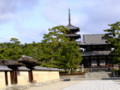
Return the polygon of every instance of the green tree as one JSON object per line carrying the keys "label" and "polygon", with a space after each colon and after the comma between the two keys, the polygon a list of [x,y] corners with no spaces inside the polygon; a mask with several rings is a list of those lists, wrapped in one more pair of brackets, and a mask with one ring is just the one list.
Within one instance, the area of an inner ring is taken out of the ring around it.
{"label": "green tree", "polygon": [[107,39],[107,43],[111,44],[111,46],[113,49],[112,55],[114,56],[110,57],[114,60],[112,61],[120,65],[120,22],[117,22],[113,24],[108,25],[112,28],[104,30],[106,32],[107,32],[103,38]]}
{"label": "green tree", "polygon": [[16,38],[12,38],[10,39],[11,43],[14,43],[16,45],[20,44],[21,42]]}
{"label": "green tree", "polygon": [[6,43],[0,43],[0,60],[6,59],[5,54],[6,53],[4,53],[6,49],[5,44]]}
{"label": "green tree", "polygon": [[60,68],[64,69],[66,72],[68,70],[70,72],[74,71],[75,69],[79,68],[80,63],[82,59],[79,47],[75,41],[73,41],[71,42],[66,43],[60,48],[62,49],[60,63]]}
{"label": "green tree", "polygon": [[76,67],[77,69],[82,59],[81,58],[81,54],[79,50],[79,46],[76,45],[78,44],[74,41],[70,41],[68,37],[67,39],[65,36],[67,30],[68,32],[68,29],[63,26],[57,26],[55,27],[54,27],[50,29],[49,28],[49,33],[44,35],[44,40],[42,42],[43,59],[41,60],[45,60],[43,64],[43,65],[47,66],[60,68],[65,70],[66,72],[67,70],[71,72],[72,71],[76,69]]}
{"label": "green tree", "polygon": [[20,41],[17,40],[19,39],[13,38],[12,37],[10,41],[12,42],[9,42],[1,44],[0,53],[1,51],[1,59],[0,57],[1,61],[3,59],[18,60],[22,54],[22,44],[21,46]]}
{"label": "green tree", "polygon": [[23,53],[23,55],[29,56],[34,58],[35,60],[39,60],[41,55],[39,54],[42,52],[41,49],[41,43],[37,43],[33,42],[33,43],[26,44],[28,43],[24,44]]}

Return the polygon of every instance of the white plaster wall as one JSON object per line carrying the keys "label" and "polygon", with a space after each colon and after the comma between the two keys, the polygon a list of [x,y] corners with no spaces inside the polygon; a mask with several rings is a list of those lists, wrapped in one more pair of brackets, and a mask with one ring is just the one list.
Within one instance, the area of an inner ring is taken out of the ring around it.
{"label": "white plaster wall", "polygon": [[[33,77],[34,81],[38,83],[41,82],[45,82],[55,80],[59,80],[60,79],[59,72],[60,71],[33,71]],[[28,71],[21,71],[17,73],[18,81],[18,85],[24,85],[31,84],[29,82],[29,78]],[[1,90],[1,89],[6,87],[5,80],[5,73],[4,72],[0,72],[0,90]],[[11,72],[7,72],[8,76],[8,86],[11,86],[10,73]]]}
{"label": "white plaster wall", "polygon": [[[6,87],[5,76],[5,72],[0,72],[0,89],[5,88]],[[8,78],[8,86],[12,85],[11,84],[10,79],[10,72],[7,72]]]}
{"label": "white plaster wall", "polygon": [[35,82],[44,82],[54,80],[59,80],[60,79],[59,75],[59,71],[33,71],[34,78]]}
{"label": "white plaster wall", "polygon": [[17,74],[18,81],[18,85],[24,85],[29,84],[29,80],[28,71],[18,71]]}

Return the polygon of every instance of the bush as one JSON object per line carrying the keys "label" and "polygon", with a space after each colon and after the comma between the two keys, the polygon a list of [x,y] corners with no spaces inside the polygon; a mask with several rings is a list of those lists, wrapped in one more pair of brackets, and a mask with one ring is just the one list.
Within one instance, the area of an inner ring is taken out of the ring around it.
{"label": "bush", "polygon": [[120,69],[113,69],[113,73],[114,72],[116,76],[120,76]]}

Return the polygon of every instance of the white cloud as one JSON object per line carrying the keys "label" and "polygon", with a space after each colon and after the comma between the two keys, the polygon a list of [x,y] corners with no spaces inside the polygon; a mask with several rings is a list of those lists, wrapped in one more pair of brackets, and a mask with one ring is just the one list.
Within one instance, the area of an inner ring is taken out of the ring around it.
{"label": "white cloud", "polygon": [[6,21],[13,19],[14,18],[14,14],[10,13],[6,13],[8,14],[4,14],[0,15],[0,21],[5,21],[8,20]]}
{"label": "white cloud", "polygon": [[[14,23],[16,23],[12,29],[14,29],[15,34],[18,34],[12,36],[16,36],[23,42],[27,42],[38,41],[42,39],[43,35],[43,34],[48,32],[48,28],[51,28],[58,25],[67,25],[68,23],[68,8],[71,8],[71,16],[72,24],[77,27],[80,27],[81,31],[80,34],[91,33],[103,33],[103,30],[108,28],[108,24],[110,24],[120,20],[119,17],[120,19],[120,1],[118,0],[75,0],[53,0],[55,1],[48,0],[0,0],[0,22],[9,21],[9,20],[13,20]],[[32,14],[34,10],[38,11],[39,12],[34,14],[40,14],[40,16]],[[36,26],[35,23],[38,24],[39,22],[40,26],[34,27]],[[18,18],[22,19],[20,20],[18,24],[17,22]],[[18,16],[16,18],[16,12]],[[23,14],[19,13],[21,12],[25,14]],[[34,18],[30,20],[29,18]],[[29,21],[26,23],[27,19]],[[28,28],[24,27],[27,26]],[[36,7],[35,8],[35,9],[32,8]],[[6,26],[8,26],[7,23]],[[37,20],[32,20],[35,19]]]}
{"label": "white cloud", "polygon": [[31,7],[33,7],[37,4],[38,0],[0,0],[0,22],[3,22],[5,20],[6,22],[8,18],[8,22],[11,17],[13,18],[14,17],[16,12],[20,12],[20,10],[24,10],[28,9],[28,10],[33,8]]}

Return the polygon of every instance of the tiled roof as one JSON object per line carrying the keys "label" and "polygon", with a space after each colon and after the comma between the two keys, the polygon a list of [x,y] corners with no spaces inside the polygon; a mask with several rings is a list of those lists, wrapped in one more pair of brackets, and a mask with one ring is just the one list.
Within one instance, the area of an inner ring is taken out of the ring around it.
{"label": "tiled roof", "polygon": [[34,66],[39,65],[39,63],[31,57],[30,57],[23,55],[22,56],[18,61],[18,62],[23,64],[27,66],[33,67]]}
{"label": "tiled roof", "polygon": [[83,52],[83,56],[91,56],[104,55],[110,55],[111,51],[86,51],[88,52]]}
{"label": "tiled roof", "polygon": [[0,65],[0,71],[13,71],[11,69],[6,66],[4,66]]}
{"label": "tiled roof", "polygon": [[64,36],[69,37],[80,37],[80,34],[67,34]]}
{"label": "tiled roof", "polygon": [[10,60],[2,60],[1,62],[0,60],[0,65],[7,65],[10,66],[8,65],[17,66],[22,66],[23,64],[16,61]]}
{"label": "tiled roof", "polygon": [[83,42],[81,44],[85,45],[96,44],[108,44],[105,42],[107,41],[101,38],[105,35],[103,34],[87,34],[89,35],[85,34],[87,35],[83,35]]}
{"label": "tiled roof", "polygon": [[74,26],[70,24],[69,26],[69,23],[66,27],[71,30],[79,30],[79,28]]}
{"label": "tiled roof", "polygon": [[17,68],[19,69],[17,70],[24,71],[29,71],[31,69],[26,68],[28,67],[22,66]]}
{"label": "tiled roof", "polygon": [[60,69],[56,68],[49,68],[49,70],[54,71],[60,71]]}
{"label": "tiled roof", "polygon": [[41,67],[36,66],[35,65],[34,70],[36,70],[40,71],[38,70],[43,71],[41,70],[46,71],[59,71],[61,70],[57,68],[53,68]]}

